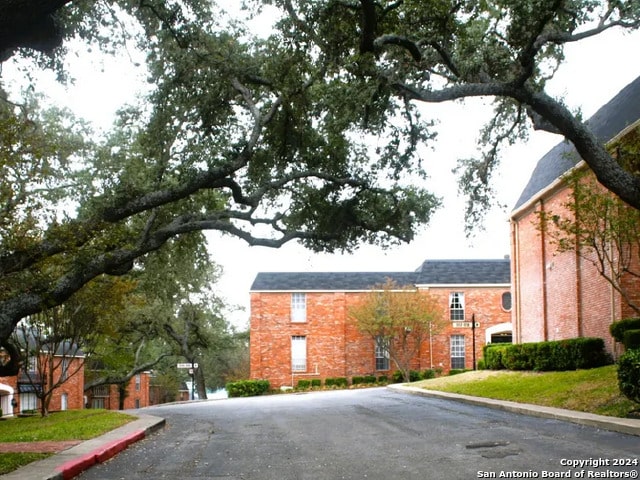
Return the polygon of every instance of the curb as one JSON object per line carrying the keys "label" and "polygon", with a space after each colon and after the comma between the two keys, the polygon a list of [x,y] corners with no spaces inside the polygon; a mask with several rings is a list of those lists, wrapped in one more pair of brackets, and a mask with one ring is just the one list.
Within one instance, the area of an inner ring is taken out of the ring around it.
{"label": "curb", "polygon": [[469,404],[488,407],[510,412],[543,418],[554,419],[631,435],[640,436],[640,420],[605,416],[582,412],[549,407],[517,403],[517,402],[497,400],[488,398],[470,396],[439,391],[430,390],[398,384],[387,386],[390,390],[416,395],[457,401]]}
{"label": "curb", "polygon": [[136,419],[131,422],[101,436],[91,439],[43,460],[29,464],[8,474],[2,476],[2,480],[68,480],[73,478],[96,464],[105,462],[124,450],[130,445],[139,441],[165,426],[166,419],[149,415],[135,415]]}

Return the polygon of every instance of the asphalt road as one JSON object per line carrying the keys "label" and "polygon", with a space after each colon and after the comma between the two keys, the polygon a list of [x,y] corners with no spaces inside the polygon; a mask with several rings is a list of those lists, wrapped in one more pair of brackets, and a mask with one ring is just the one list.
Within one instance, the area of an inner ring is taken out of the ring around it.
{"label": "asphalt road", "polygon": [[640,437],[609,432],[555,420],[548,420],[450,401],[404,394],[382,388],[376,389],[335,391],[189,403],[143,409],[147,413],[167,418],[167,426],[160,432],[134,445],[107,463],[94,467],[77,478],[85,480],[232,479],[463,479],[486,478],[636,478],[640,467]]}

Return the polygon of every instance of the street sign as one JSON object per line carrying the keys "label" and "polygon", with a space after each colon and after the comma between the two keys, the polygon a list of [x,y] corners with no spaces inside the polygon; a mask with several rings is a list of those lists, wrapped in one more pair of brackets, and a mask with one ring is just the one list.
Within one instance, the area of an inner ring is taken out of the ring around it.
{"label": "street sign", "polygon": [[185,369],[198,368],[198,363],[192,363],[194,364],[188,363],[178,363],[177,366],[177,368],[181,369]]}

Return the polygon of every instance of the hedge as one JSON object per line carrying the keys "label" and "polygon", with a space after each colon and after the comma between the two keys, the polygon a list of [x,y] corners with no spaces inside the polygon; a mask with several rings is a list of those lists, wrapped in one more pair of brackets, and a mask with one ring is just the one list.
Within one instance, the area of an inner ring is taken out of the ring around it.
{"label": "hedge", "polygon": [[626,350],[636,349],[640,349],[640,329],[629,329],[624,332],[623,341]]}
{"label": "hedge", "polygon": [[331,386],[340,387],[346,387],[348,384],[347,379],[344,377],[336,377],[334,378],[329,378],[325,379],[325,387],[333,387]]}
{"label": "hedge", "polygon": [[633,349],[626,352],[621,356],[618,362],[618,383],[620,391],[628,398],[635,402],[640,403],[640,349]]}
{"label": "hedge", "polygon": [[512,344],[488,345],[484,347],[484,363],[486,368],[496,370],[500,369],[546,371],[559,371],[594,368],[609,364],[611,360],[605,350],[604,341],[599,338],[576,338],[566,340],[519,344]]}
{"label": "hedge", "polygon": [[611,334],[615,339],[616,341],[624,343],[624,335],[627,330],[635,330],[640,329],[640,318],[628,318],[612,323],[609,328]]}
{"label": "hedge", "polygon": [[268,380],[239,380],[241,381],[228,382],[225,387],[229,397],[240,397],[259,396],[269,391],[270,385]]}

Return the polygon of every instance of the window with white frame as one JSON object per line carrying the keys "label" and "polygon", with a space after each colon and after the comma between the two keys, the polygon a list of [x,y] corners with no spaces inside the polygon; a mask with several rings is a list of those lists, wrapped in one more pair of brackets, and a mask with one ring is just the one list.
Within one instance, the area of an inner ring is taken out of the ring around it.
{"label": "window with white frame", "polygon": [[465,339],[464,335],[452,335],[450,339],[451,369],[465,369]]}
{"label": "window with white frame", "polygon": [[375,340],[375,366],[376,370],[389,370],[389,340],[379,336]]}
{"label": "window with white frame", "polygon": [[464,292],[451,292],[449,297],[450,315],[450,321],[465,321]]}
{"label": "window with white frame", "polygon": [[35,393],[19,393],[19,403],[21,412],[33,410],[37,410],[38,406],[38,401],[37,397]]}
{"label": "window with white frame", "polygon": [[61,362],[61,369],[60,380],[63,381],[67,380],[68,376],[69,365],[69,361],[67,358],[63,358]]}
{"label": "window with white frame", "polygon": [[291,322],[306,322],[306,293],[292,293],[291,298]]}
{"label": "window with white frame", "polygon": [[292,371],[297,372],[303,372],[307,370],[307,345],[306,336],[291,336],[291,359]]}
{"label": "window with white frame", "polygon": [[511,292],[504,292],[502,295],[502,308],[506,311],[510,311],[512,307],[512,301]]}

